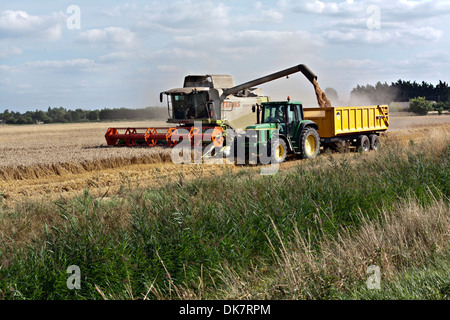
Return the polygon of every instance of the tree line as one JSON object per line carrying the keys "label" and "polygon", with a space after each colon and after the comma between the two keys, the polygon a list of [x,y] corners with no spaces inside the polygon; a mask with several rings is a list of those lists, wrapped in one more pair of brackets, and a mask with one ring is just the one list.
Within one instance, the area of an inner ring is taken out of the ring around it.
{"label": "tree line", "polygon": [[440,80],[438,84],[436,85],[422,81],[422,83],[400,80],[390,83],[392,84],[378,82],[374,85],[369,84],[365,85],[358,85],[350,92],[350,100],[356,101],[365,99],[375,104],[388,104],[394,101],[399,102],[408,102],[412,99],[419,97],[423,97],[429,101],[440,102],[445,103],[449,102],[450,94],[450,88],[448,84]]}
{"label": "tree line", "polygon": [[150,107],[139,109],[117,108],[107,108],[99,110],[87,110],[79,109],[71,110],[61,107],[49,108],[45,111],[41,110],[31,111],[27,111],[23,113],[19,112],[9,111],[9,109],[5,109],[4,112],[0,113],[0,120],[8,124],[23,124],[46,123],[64,123],[81,122],[98,121],[121,120],[157,119],[158,120],[167,119],[167,108],[157,107]]}
{"label": "tree line", "polygon": [[[421,107],[420,110],[436,110],[441,113],[444,110],[450,110],[450,88],[448,84],[440,80],[436,85],[422,81],[422,83],[400,80],[392,84],[378,82],[374,85],[369,84],[365,85],[358,85],[351,90],[349,104],[389,104],[393,102],[410,102],[420,97],[421,99],[419,105],[427,107]],[[40,110],[32,111],[28,111],[24,113],[16,112],[5,109],[3,113],[0,113],[0,120],[5,123],[10,124],[56,123],[84,122],[93,121],[124,120],[152,119],[163,120],[167,119],[168,116],[166,107],[150,107],[139,109],[117,108],[106,108],[99,110],[87,110],[79,109],[71,110],[61,107],[57,107],[53,108],[49,107],[47,111]],[[325,93],[335,100],[338,99],[336,91],[331,88],[327,88]],[[411,111],[415,112],[413,108]]]}

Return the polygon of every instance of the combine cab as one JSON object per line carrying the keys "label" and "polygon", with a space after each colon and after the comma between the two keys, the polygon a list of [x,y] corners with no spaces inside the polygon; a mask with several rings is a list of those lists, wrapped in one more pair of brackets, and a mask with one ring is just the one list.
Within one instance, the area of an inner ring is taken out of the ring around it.
{"label": "combine cab", "polygon": [[[185,77],[183,87],[161,92],[160,97],[162,103],[165,95],[167,99],[168,110],[170,118],[166,121],[174,126],[139,128],[109,128],[105,136],[108,146],[147,146],[151,147],[158,146],[167,146],[172,147],[181,141],[187,139],[193,144],[209,144],[213,142],[216,147],[222,146],[224,141],[224,133],[227,128],[238,129],[243,129],[254,122],[252,111],[256,105],[260,105],[265,102],[269,102],[270,98],[262,94],[262,90],[254,87],[297,72],[302,72],[314,86],[319,100],[319,96],[327,101],[325,96],[318,88],[316,77],[304,64],[293,67],[235,86],[232,76],[226,75],[190,75]],[[195,124],[201,122],[201,127]]]}

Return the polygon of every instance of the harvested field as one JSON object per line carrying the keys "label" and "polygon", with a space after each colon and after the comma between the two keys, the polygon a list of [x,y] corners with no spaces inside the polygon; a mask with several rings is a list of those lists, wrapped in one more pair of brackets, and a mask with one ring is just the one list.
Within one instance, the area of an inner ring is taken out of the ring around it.
{"label": "harvested field", "polygon": [[[225,170],[241,170],[243,166],[225,165],[175,165],[171,161],[169,148],[121,148],[99,147],[106,144],[104,135],[108,127],[128,127],[165,126],[164,122],[143,122],[126,122],[8,126],[0,126],[0,193],[3,204],[11,204],[25,197],[69,198],[86,188],[97,194],[109,196],[121,191],[125,187],[165,184],[170,181],[199,176],[217,175]],[[394,114],[391,118],[389,131],[384,139],[395,139],[406,144],[411,140],[418,141],[436,136],[448,135],[450,131],[450,116],[415,116]],[[283,170],[295,166],[300,160],[293,160],[282,164],[279,169]],[[333,157],[346,157],[346,154],[333,154]],[[254,167],[245,167],[249,169],[260,170]]]}
{"label": "harvested field", "polygon": [[160,149],[138,148],[104,148],[100,150],[99,146],[106,145],[104,136],[108,127],[112,126],[123,127],[163,126],[166,122],[150,122],[140,122],[91,123],[73,124],[58,124],[36,125],[14,126],[0,126],[0,167],[40,165],[60,165],[63,163],[81,163],[96,162],[104,160],[110,160],[113,158],[125,158],[130,159],[134,157],[145,157],[161,153]]}
{"label": "harvested field", "polygon": [[440,115],[416,116],[409,113],[403,112],[398,113],[391,113],[390,118],[390,124],[389,131],[396,131],[406,129],[416,128],[427,127],[433,126],[450,125],[450,114]]}

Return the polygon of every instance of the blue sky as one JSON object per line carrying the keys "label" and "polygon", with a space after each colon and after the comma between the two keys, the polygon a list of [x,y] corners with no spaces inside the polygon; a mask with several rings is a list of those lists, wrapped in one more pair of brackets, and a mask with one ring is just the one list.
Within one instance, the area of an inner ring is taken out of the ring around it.
{"label": "blue sky", "polygon": [[[341,99],[346,100],[353,86],[379,81],[394,82],[399,79],[431,82],[435,84],[440,80],[449,82],[450,66],[450,0],[399,1],[387,0],[360,1],[356,0],[254,1],[209,1],[205,0],[155,1],[19,1],[2,0],[0,7],[0,112],[5,109],[22,111],[61,106],[73,109],[78,108],[131,107],[136,108],[159,105],[159,92],[182,85],[184,76],[190,74],[232,74],[236,84],[302,63],[306,64],[317,75],[322,88],[333,87]],[[311,85],[300,73],[291,77],[262,85],[264,93],[275,99],[284,99],[288,95],[309,105],[314,105],[314,92]],[[67,9],[75,4],[79,9],[79,20],[76,12]]]}

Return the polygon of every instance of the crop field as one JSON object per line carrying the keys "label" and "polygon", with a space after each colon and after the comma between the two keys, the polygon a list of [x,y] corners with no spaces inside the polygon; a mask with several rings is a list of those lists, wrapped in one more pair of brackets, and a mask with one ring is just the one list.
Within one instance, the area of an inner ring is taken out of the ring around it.
{"label": "crop field", "polygon": [[[389,130],[382,138],[382,148],[376,152],[323,152],[314,160],[291,159],[281,164],[278,174],[262,177],[259,166],[226,164],[173,164],[170,157],[170,148],[105,147],[104,135],[108,127],[132,127],[161,126],[165,123],[131,122],[0,126],[0,299],[392,299],[448,299],[450,295],[449,263],[450,219],[449,208],[450,182],[450,115],[413,116],[399,113],[391,116]],[[66,285],[68,265],[78,265],[81,270],[81,290],[69,290]],[[382,276],[381,290],[367,290],[367,268],[372,265],[379,266]]]}
{"label": "crop field", "polygon": [[[236,170],[241,168],[228,165],[176,165],[172,163],[169,149],[159,147],[151,148],[121,148],[106,147],[104,135],[108,127],[130,127],[165,126],[165,122],[150,122],[139,121],[131,122],[64,124],[13,126],[0,126],[0,191],[4,204],[25,197],[39,197],[44,196],[52,198],[72,196],[86,188],[97,189],[92,191],[113,194],[118,191],[124,182],[135,184],[160,185],[170,181],[179,179],[180,175],[192,177],[198,174],[207,175],[215,175],[225,169]],[[450,116],[423,116],[400,115],[392,117],[388,136],[402,142],[419,141],[435,136],[445,135],[450,126]],[[290,168],[298,162],[294,160],[281,165],[281,169]],[[339,153],[333,157],[340,157]]]}

